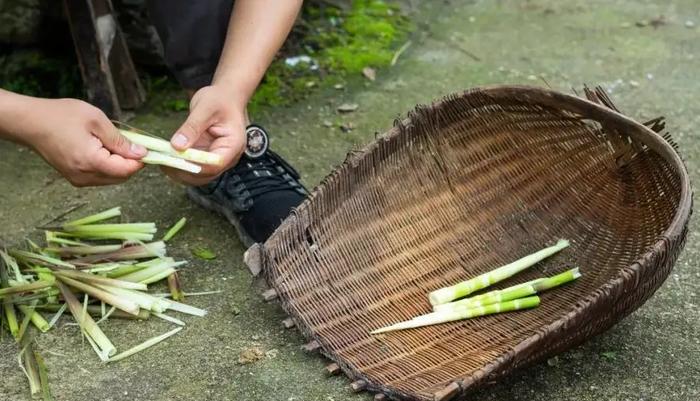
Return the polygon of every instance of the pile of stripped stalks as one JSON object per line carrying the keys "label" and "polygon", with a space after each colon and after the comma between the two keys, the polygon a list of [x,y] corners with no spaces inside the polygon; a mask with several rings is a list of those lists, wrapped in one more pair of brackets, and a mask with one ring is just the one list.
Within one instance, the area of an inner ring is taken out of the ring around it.
{"label": "pile of stripped stalks", "polygon": [[[33,348],[32,326],[42,333],[52,329],[67,309],[100,359],[105,362],[117,361],[154,345],[179,332],[186,323],[165,313],[171,311],[203,317],[206,311],[181,302],[186,294],[181,289],[176,268],[186,263],[166,256],[166,244],[185,224],[184,218],[177,222],[161,240],[153,241],[157,229],[155,223],[105,223],[122,215],[120,208],[113,208],[103,212],[49,228],[45,232],[46,246],[42,247],[28,239],[26,249],[0,249],[0,300],[3,325],[20,345],[19,363],[28,378],[32,395],[51,399],[46,377],[46,369],[41,357]],[[160,318],[179,326],[173,330],[153,338],[120,353],[100,327],[100,323],[110,318],[147,319],[152,316]],[[147,286],[166,279],[170,292],[165,294],[150,294]]]}

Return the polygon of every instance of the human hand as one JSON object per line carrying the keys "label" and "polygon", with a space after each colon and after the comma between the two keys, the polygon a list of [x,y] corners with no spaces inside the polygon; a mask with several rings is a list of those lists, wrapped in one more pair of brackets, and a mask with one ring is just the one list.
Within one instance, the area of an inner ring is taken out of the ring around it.
{"label": "human hand", "polygon": [[24,141],[38,153],[73,185],[77,187],[107,185],[122,183],[144,166],[138,159],[146,155],[146,149],[139,145],[133,145],[118,132],[116,128],[102,111],[86,102],[74,99],[41,99],[35,98],[31,106],[40,111],[41,115],[26,122]]}
{"label": "human hand", "polygon": [[204,185],[218,176],[235,164],[239,159],[244,151],[246,139],[245,129],[246,125],[245,102],[238,101],[231,91],[223,86],[212,85],[200,89],[193,96],[190,103],[190,113],[187,119],[171,138],[171,145],[178,150],[184,150],[190,148],[194,148],[214,153],[220,155],[223,161],[220,166],[203,165],[200,174],[193,174],[163,166],[164,172],[173,179],[179,182],[190,185]]}

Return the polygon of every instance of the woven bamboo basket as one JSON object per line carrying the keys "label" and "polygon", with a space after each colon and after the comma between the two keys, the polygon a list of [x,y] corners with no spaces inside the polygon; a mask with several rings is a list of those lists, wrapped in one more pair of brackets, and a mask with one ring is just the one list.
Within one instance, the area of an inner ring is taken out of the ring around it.
{"label": "woven bamboo basket", "polygon": [[[253,271],[261,271],[271,288],[265,295],[269,299],[278,297],[288,316],[286,327],[296,326],[309,340],[306,350],[317,350],[332,361],[328,372],[343,371],[352,381],[352,389],[376,392],[375,399],[441,400],[462,398],[471,390],[497,380],[516,369],[559,353],[611,327],[646,301],[666,279],[684,243],[693,199],[687,173],[672,141],[662,135],[663,119],[656,119],[642,125],[619,113],[602,90],[586,90],[587,99],[533,87],[502,86],[475,89],[447,97],[427,107],[419,107],[364,149],[354,153],[316,188],[311,197],[293,212],[267,242],[250,248],[246,260]],[[544,293],[539,308],[372,336],[369,331],[428,312],[427,292],[481,274],[553,243],[558,238],[570,239],[572,247],[495,287],[500,288],[579,266],[584,276],[566,287]]]}

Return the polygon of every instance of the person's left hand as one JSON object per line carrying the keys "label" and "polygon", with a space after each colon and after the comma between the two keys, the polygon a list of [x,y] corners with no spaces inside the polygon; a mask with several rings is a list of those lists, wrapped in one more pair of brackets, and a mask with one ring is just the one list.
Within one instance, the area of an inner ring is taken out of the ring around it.
{"label": "person's left hand", "polygon": [[218,154],[222,157],[223,162],[221,166],[202,165],[202,170],[198,175],[171,168],[163,167],[164,172],[173,179],[179,182],[190,185],[203,185],[217,177],[236,163],[243,153],[246,143],[246,125],[245,102],[238,101],[232,91],[222,86],[213,85],[202,88],[195,93],[190,102],[190,113],[187,119],[171,138],[171,145],[178,150],[184,150],[190,148],[194,148]]}

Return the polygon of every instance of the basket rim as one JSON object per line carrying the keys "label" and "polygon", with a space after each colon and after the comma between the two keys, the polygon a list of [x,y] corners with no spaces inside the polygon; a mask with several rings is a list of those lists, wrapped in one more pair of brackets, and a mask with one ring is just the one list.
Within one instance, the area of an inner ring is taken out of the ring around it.
{"label": "basket rim", "polygon": [[[600,287],[600,291],[590,293],[569,312],[519,343],[469,375],[451,379],[445,386],[458,386],[457,393],[463,394],[472,386],[486,379],[522,352],[536,346],[571,322],[581,317],[583,310],[591,309],[606,299],[601,293],[609,293],[619,289],[641,271],[649,266],[649,260],[668,249],[669,242],[684,238],[687,224],[692,210],[692,188],[684,161],[674,148],[660,135],[635,120],[605,106],[580,97],[545,88],[526,85],[489,85],[476,87],[447,95],[431,102],[426,108],[431,111],[457,99],[477,95],[485,95],[495,99],[516,99],[529,103],[572,112],[583,118],[611,124],[654,151],[670,164],[680,179],[681,192],[675,214],[669,225],[653,244],[629,266],[620,270],[616,276]],[[379,142],[391,140],[400,135],[399,123],[407,127],[413,122],[410,114],[405,119],[396,120],[394,126],[358,151],[351,152],[345,161],[312,190],[310,196],[292,212],[262,246],[262,253],[282,239],[280,233],[297,222],[299,212],[304,211],[323,189],[350,165],[356,165],[376,148]],[[281,293],[282,300],[281,304],[286,313],[293,318],[304,336],[319,343],[325,356],[338,364],[346,375],[353,380],[363,380],[367,385],[367,389],[384,392],[407,399],[423,399],[414,393],[407,393],[391,386],[387,386],[370,379],[331,349],[325,347],[323,339],[310,329],[288,305]],[[450,396],[444,399],[452,398],[456,394],[450,390]]]}

